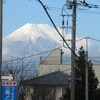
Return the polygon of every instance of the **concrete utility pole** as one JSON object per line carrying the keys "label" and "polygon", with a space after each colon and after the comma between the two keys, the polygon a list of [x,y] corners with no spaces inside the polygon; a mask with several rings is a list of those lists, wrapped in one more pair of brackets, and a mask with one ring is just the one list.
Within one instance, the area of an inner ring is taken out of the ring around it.
{"label": "concrete utility pole", "polygon": [[86,88],[85,92],[86,94],[86,98],[85,96],[86,100],[90,99],[88,97],[88,64],[87,66],[88,58],[88,37],[86,37],[86,77],[85,75],[86,79],[85,77],[86,81]]}
{"label": "concrete utility pole", "polygon": [[2,0],[0,0],[0,100],[1,100],[1,90],[2,82],[1,78],[2,66]]}
{"label": "concrete utility pole", "polygon": [[[61,32],[64,32],[64,28],[68,28],[66,29],[71,28],[71,33],[72,33],[71,37],[72,35],[71,40],[71,50],[72,48],[71,55],[71,97],[70,95],[71,100],[75,100],[75,61],[76,57],[75,52],[76,45],[75,47],[76,39],[76,10],[77,6],[76,8],[77,4],[77,0],[68,0],[65,2],[67,3],[63,5],[65,6],[66,4],[67,9],[71,9],[72,11],[72,13],[70,14],[66,13],[68,14],[63,14],[63,9],[62,7],[62,12],[61,16],[63,17],[62,23],[62,27],[61,27],[63,31]],[[71,27],[67,26],[64,25],[64,18],[65,16],[69,17],[70,15],[72,18],[72,26]]]}
{"label": "concrete utility pole", "polygon": [[[76,44],[75,46],[76,40],[76,13],[77,9],[76,11],[77,7],[77,4],[80,4],[78,5],[89,8],[99,8],[99,6],[97,5],[89,4],[86,2],[85,1],[85,0],[82,1],[80,0],[79,3],[77,3],[77,0],[66,0],[67,4],[67,9],[72,9],[72,33],[71,44],[71,48],[73,52],[71,52],[71,100],[75,100],[75,63],[76,55],[74,54],[75,52]],[[86,89],[85,93],[86,95],[85,99],[88,100],[89,99],[88,94],[88,64],[87,66],[88,58],[88,46],[87,42],[88,36],[86,39]],[[61,15],[64,16],[66,15]],[[62,28],[63,30],[63,27]]]}
{"label": "concrete utility pole", "polygon": [[72,8],[73,10],[72,14],[73,12],[72,17],[72,37],[71,46],[72,50],[71,55],[71,100],[75,100],[75,58],[76,58],[74,53],[73,53],[74,51],[75,52],[76,45],[75,47],[76,39],[76,6],[77,0],[73,0],[73,5]]}

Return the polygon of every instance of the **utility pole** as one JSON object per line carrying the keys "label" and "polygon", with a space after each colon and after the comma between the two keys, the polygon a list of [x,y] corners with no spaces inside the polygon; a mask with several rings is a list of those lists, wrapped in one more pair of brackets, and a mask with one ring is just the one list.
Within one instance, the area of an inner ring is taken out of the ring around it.
{"label": "utility pole", "polygon": [[85,83],[86,85],[85,94],[86,92],[85,96],[86,94],[85,99],[86,100],[90,99],[88,97],[88,63],[87,65],[88,61],[88,37],[86,37],[86,73],[85,80],[86,78],[86,83]]}
{"label": "utility pole", "polygon": [[75,58],[76,58],[74,53],[73,53],[74,51],[75,52],[76,45],[75,47],[76,39],[76,5],[77,1],[75,0],[73,0],[73,4],[72,9],[73,10],[72,15],[72,35],[71,46],[72,50],[71,55],[71,100],[75,100]]}
{"label": "utility pole", "polygon": [[0,0],[0,100],[1,100],[1,90],[2,82],[1,78],[2,72],[2,0]]}
{"label": "utility pole", "polygon": [[[68,14],[63,14],[63,8],[62,10],[62,14],[61,14],[63,18],[62,23],[62,27],[61,27],[63,31],[61,32],[64,33],[64,28],[68,28],[66,29],[71,28],[71,34],[72,32],[71,37],[71,50],[72,48],[71,55],[71,98],[70,96],[71,100],[75,100],[75,61],[76,57],[75,52],[76,45],[75,47],[76,39],[76,10],[77,6],[76,8],[77,4],[77,0],[72,0],[74,1],[68,0],[65,2],[67,3],[63,5],[67,7],[67,9],[71,9],[72,11],[72,13],[70,14],[66,13]],[[71,27],[67,26],[69,25],[65,26],[64,23],[64,18],[65,16],[69,17],[70,15],[72,18],[72,20]]]}
{"label": "utility pole", "polygon": [[[71,37],[72,35],[71,40],[71,50],[72,48],[71,55],[71,100],[75,100],[75,63],[76,55],[74,54],[75,52],[76,44],[75,46],[76,40],[76,13],[77,9],[76,11],[77,7],[77,4],[81,6],[87,8],[85,7],[90,8],[99,8],[99,6],[97,5],[89,4],[84,0],[81,1],[81,0],[77,2],[77,0],[66,0],[66,4],[64,6],[66,5],[67,7],[67,9],[71,9],[72,11],[72,16],[71,14],[72,18],[72,32],[70,33],[72,33]],[[87,65],[88,59],[88,46],[87,42],[88,36],[86,39],[86,77],[85,75],[86,79],[86,83],[84,84],[86,84],[86,88],[85,95],[86,95],[85,100],[86,100],[90,99],[88,97],[88,63]],[[64,33],[64,28],[68,28],[67,29],[71,27],[65,27],[64,24],[64,17],[66,16],[70,16],[68,13],[64,15],[63,12],[63,8],[62,11],[62,15],[63,19],[62,23],[62,27],[61,27]]]}

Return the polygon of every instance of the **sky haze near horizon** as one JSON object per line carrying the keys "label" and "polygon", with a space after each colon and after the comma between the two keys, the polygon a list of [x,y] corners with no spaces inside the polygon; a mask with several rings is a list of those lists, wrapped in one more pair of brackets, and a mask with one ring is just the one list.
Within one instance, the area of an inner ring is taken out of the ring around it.
{"label": "sky haze near horizon", "polygon": [[[5,37],[9,35],[9,34],[13,32],[27,23],[40,24],[50,24],[48,25],[52,26],[52,24],[49,19],[42,7],[37,0],[6,0],[3,4],[3,37]],[[94,38],[99,39],[100,35],[100,28],[99,30],[100,24],[100,18],[99,20],[100,14],[100,8],[96,9],[95,8],[87,9],[80,8],[82,7],[77,7],[77,35],[80,37],[86,37],[86,36],[90,37],[90,36]],[[42,0],[43,3],[48,7],[48,11],[50,14],[52,18],[57,26],[58,27],[60,27],[62,22],[61,11],[62,7],[64,4],[66,0]],[[96,0],[86,0],[87,3],[96,4],[100,6],[100,1]],[[77,0],[78,2],[80,1],[78,0]]]}

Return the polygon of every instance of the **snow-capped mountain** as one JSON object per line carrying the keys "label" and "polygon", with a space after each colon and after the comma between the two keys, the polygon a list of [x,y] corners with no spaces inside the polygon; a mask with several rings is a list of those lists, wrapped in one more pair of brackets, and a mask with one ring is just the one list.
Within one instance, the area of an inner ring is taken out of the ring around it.
{"label": "snow-capped mountain", "polygon": [[[46,24],[33,24],[27,23],[29,24],[26,24],[9,35],[3,39],[3,60],[8,60],[8,59],[10,60],[15,58],[24,57],[30,55],[38,54],[39,53],[54,49],[57,47],[63,46],[66,44],[63,44],[61,37],[60,37],[54,28]],[[89,53],[91,56],[94,55],[98,55],[100,51],[99,48],[97,49],[95,53],[94,52],[94,46],[92,42],[88,42],[88,47]],[[85,49],[86,45],[86,40],[84,39],[78,42],[76,42],[76,45],[77,51],[82,45]],[[69,55],[70,50],[67,48],[63,48],[63,51],[67,53]],[[71,39],[71,35],[69,34],[67,34],[65,38],[67,41],[67,39]],[[78,41],[78,39],[80,38],[76,37]]]}
{"label": "snow-capped mountain", "polygon": [[54,28],[53,28],[46,24],[29,24],[29,23],[25,25],[18,29],[14,32],[9,35],[3,39],[3,58],[11,58],[11,56],[14,57],[22,57],[28,55],[30,55],[42,52],[48,50],[53,49],[57,47],[61,46],[62,42],[61,43],[61,38],[57,33]]}

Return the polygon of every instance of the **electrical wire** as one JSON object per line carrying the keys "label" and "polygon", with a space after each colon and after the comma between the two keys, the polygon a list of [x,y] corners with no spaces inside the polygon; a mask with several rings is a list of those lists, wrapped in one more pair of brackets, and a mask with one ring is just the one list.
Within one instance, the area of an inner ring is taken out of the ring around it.
{"label": "electrical wire", "polygon": [[39,2],[42,6],[44,10],[49,18],[55,29],[62,39],[68,47],[73,54],[77,57],[79,58],[77,54],[73,51],[64,38],[59,31],[52,19],[47,10],[45,6],[41,1],[42,0],[38,0]]}
{"label": "electrical wire", "polygon": [[100,61],[95,60],[90,57],[87,57],[93,61],[98,63],[99,65],[100,63]]}
{"label": "electrical wire", "polygon": [[50,11],[51,10],[61,10],[61,8],[57,7],[48,7]]}
{"label": "electrical wire", "polygon": [[89,39],[99,42],[100,42],[100,40],[98,39],[96,39],[89,37]]}
{"label": "electrical wire", "polygon": [[[85,12],[83,13],[89,14],[91,14],[100,15],[100,12],[91,11],[87,11],[89,8],[84,7],[82,8],[76,7],[78,8],[79,12],[78,10],[78,13],[81,13],[79,11],[81,11],[82,11],[82,14],[85,9]],[[51,10],[56,11],[54,10],[58,11],[62,9],[63,8],[57,7],[53,7],[49,6],[48,8],[50,8],[47,10]],[[66,13],[68,13],[67,11]],[[65,11],[66,11],[66,10],[65,9]]]}
{"label": "electrical wire", "polygon": [[[89,14],[100,15],[100,12],[91,11],[87,11],[87,9],[82,9],[78,8],[79,12],[77,13],[82,13]],[[84,12],[84,10],[85,10],[85,11]]]}
{"label": "electrical wire", "polygon": [[50,50],[39,53],[27,56],[15,59],[11,60],[3,61],[3,64],[5,62],[9,62],[19,60],[31,57],[39,55],[52,51],[60,48],[61,47],[57,47],[57,48]]}
{"label": "electrical wire", "polygon": [[95,39],[91,37],[85,37],[81,38],[75,41],[77,42],[87,38],[88,39],[93,40],[99,42],[100,42],[100,40],[99,39]]}
{"label": "electrical wire", "polygon": [[82,6],[90,8],[100,8],[100,5],[92,4],[87,3],[85,0],[82,0],[84,1],[79,0],[79,3],[76,3],[80,6]]}

